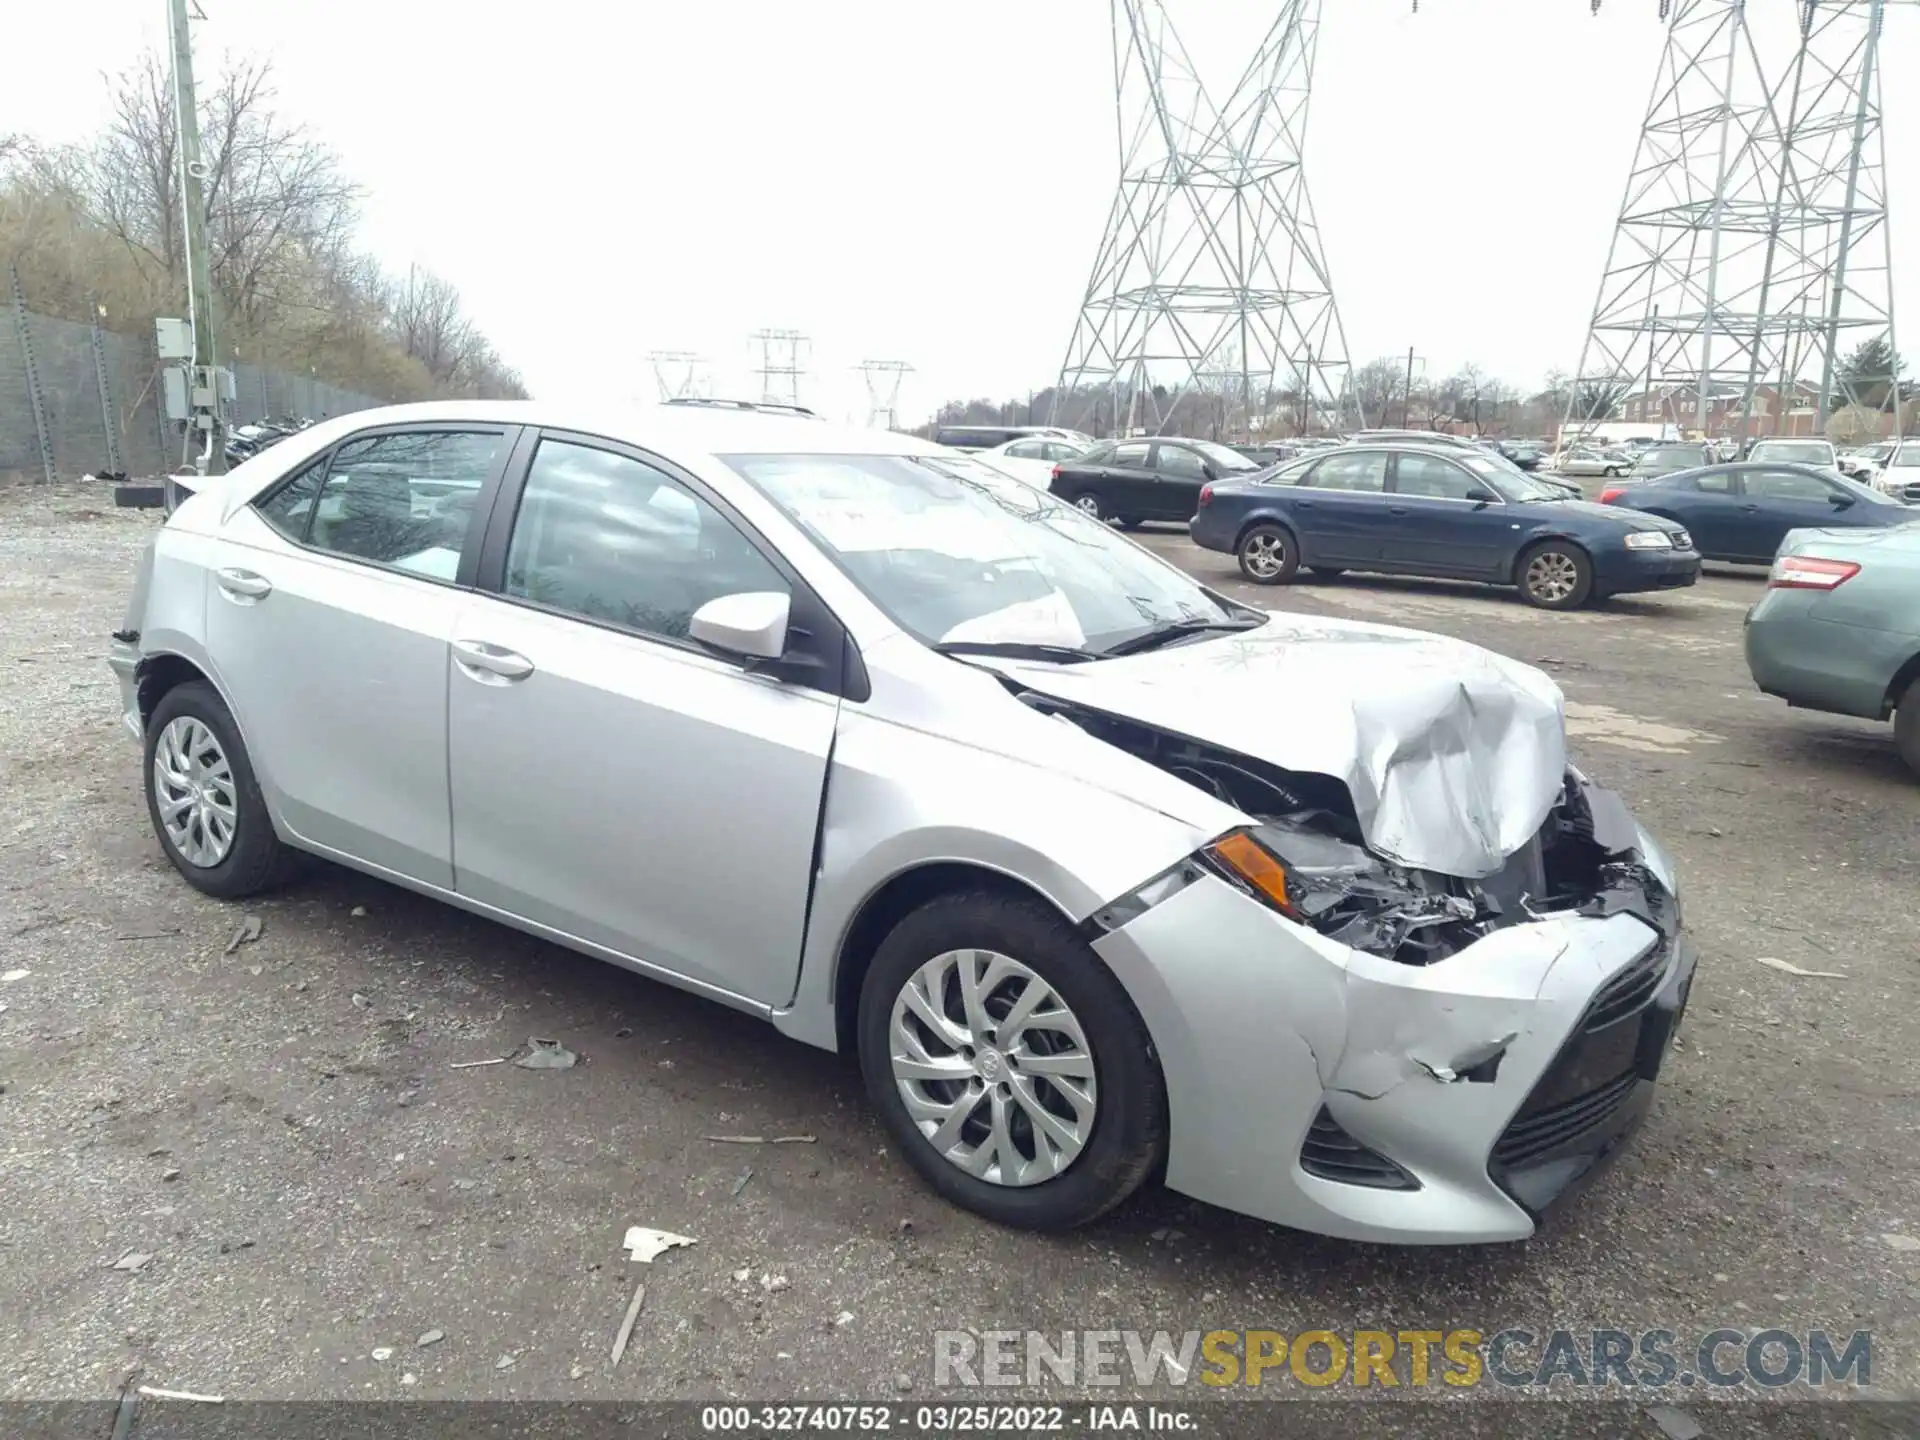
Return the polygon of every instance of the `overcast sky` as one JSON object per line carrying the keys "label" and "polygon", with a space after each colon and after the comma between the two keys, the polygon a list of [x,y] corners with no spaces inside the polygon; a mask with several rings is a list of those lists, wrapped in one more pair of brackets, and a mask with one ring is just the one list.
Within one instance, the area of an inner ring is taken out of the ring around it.
{"label": "overcast sky", "polygon": [[[910,362],[899,415],[917,421],[945,398],[1022,393],[1055,379],[1112,198],[1117,165],[1105,0],[202,0],[195,49],[204,71],[228,53],[272,58],[283,112],[308,124],[366,190],[362,243],[393,267],[417,260],[450,277],[505,356],[540,395],[653,396],[648,350],[693,350],[712,357],[722,393],[757,394],[747,334],[758,327],[793,327],[813,337],[803,399],[837,416],[866,408],[858,361],[886,357]],[[1575,364],[1663,38],[1654,0],[1609,0],[1596,18],[1585,0],[1426,0],[1327,0],[1306,167],[1354,361],[1414,347],[1433,373],[1472,359],[1522,384]],[[76,141],[103,123],[105,80],[163,35],[164,0],[60,0],[8,16],[10,46],[32,58],[0,84],[0,129]],[[1277,0],[1165,0],[1199,69],[1221,99],[1278,7]],[[1889,21],[1889,155],[1920,152],[1920,14]],[[1895,282],[1920,297],[1920,205],[1895,190]]]}

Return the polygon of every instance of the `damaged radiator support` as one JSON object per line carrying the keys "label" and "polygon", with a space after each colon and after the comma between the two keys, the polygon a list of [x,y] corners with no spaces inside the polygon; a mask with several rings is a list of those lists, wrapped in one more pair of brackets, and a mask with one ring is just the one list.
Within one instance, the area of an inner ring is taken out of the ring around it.
{"label": "damaged radiator support", "polygon": [[[1431,965],[1500,928],[1560,913],[1603,915],[1628,909],[1651,921],[1662,893],[1648,870],[1634,858],[1637,830],[1618,798],[1568,772],[1560,798],[1537,833],[1492,874],[1474,881],[1396,865],[1367,849],[1351,797],[1342,781],[1326,775],[1288,771],[1259,759],[1027,690],[1019,697],[1034,709],[1067,719],[1085,731],[1238,809],[1256,822],[1249,833],[1285,869],[1288,917],[1355,949],[1406,964]],[[1236,870],[1198,856],[1218,877],[1270,904]]]}

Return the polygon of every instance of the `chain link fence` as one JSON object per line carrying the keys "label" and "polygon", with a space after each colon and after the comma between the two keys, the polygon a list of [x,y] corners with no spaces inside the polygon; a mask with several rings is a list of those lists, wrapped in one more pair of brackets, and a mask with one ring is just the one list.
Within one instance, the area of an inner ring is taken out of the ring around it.
{"label": "chain link fence", "polygon": [[[4,296],[5,314],[0,316],[0,479],[56,480],[109,472],[148,477],[168,473],[183,462],[184,426],[164,418],[160,362],[152,335],[134,336],[31,312],[15,282]],[[318,420],[387,403],[304,376],[244,363],[233,366],[236,394],[228,413],[234,425],[290,417]]]}

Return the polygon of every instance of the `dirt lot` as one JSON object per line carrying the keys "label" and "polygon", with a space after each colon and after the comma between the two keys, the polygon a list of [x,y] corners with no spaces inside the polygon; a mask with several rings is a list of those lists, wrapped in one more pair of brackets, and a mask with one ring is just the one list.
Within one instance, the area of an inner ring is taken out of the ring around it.
{"label": "dirt lot", "polygon": [[[1920,1162],[1917,1153],[1920,795],[1880,727],[1790,712],[1752,692],[1739,651],[1741,617],[1760,581],[1714,573],[1695,589],[1561,617],[1468,587],[1358,579],[1258,592],[1172,532],[1149,541],[1203,578],[1262,604],[1436,628],[1544,667],[1562,684],[1579,763],[1625,795],[1682,866],[1687,917],[1704,955],[1691,1009],[1653,1116],[1624,1156],[1523,1246],[1411,1251],[1320,1241],[1152,1192],[1093,1230],[1062,1239],[1007,1233],[940,1204],[884,1148],[851,1066],[732,1013],[354,875],[330,869],[244,912],[199,897],[169,870],[150,832],[102,651],[152,516],[116,511],[95,491],[0,493],[0,728],[8,810],[0,825],[0,1272],[0,1398],[108,1395],[137,1364],[150,1384],[255,1397],[899,1397],[931,1394],[932,1331],[944,1327],[1079,1329],[1582,1327],[1873,1329],[1875,1391],[1911,1392],[1920,1373]],[[619,1246],[633,1223],[699,1238],[655,1262],[628,1358],[612,1371],[607,1348],[638,1274]],[[510,1053],[530,1036],[557,1037],[586,1057],[574,1070],[450,1067]],[[815,1143],[743,1147],[710,1135],[815,1135]],[[257,941],[223,953],[245,912],[264,923]],[[1801,978],[1755,963],[1761,956],[1845,977]],[[153,1257],[135,1272],[109,1268],[130,1250]]]}

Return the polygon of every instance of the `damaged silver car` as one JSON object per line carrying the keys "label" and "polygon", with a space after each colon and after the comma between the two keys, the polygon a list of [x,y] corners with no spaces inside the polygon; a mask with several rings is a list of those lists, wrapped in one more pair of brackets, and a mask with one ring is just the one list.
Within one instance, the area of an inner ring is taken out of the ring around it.
{"label": "damaged silver car", "polygon": [[1390,627],[1266,613],[1217,594],[1100,523],[973,460],[907,437],[769,416],[667,408],[605,416],[549,404],[464,402],[369,411],[304,430],[181,502],[148,550],[112,656],[160,844],[189,883],[231,899],[279,882],[303,854],[323,856],[760,1016],[800,1041],[857,1054],[872,1101],[909,1163],[951,1200],[1005,1223],[1064,1228],[1098,1217],[1152,1176],[1196,1198],[1292,1227],[1373,1241],[1474,1242],[1529,1236],[1543,1207],[1617,1145],[1645,1110],[1694,973],[1670,862],[1619,802],[1567,765],[1559,691],[1541,674],[1466,644]]}

